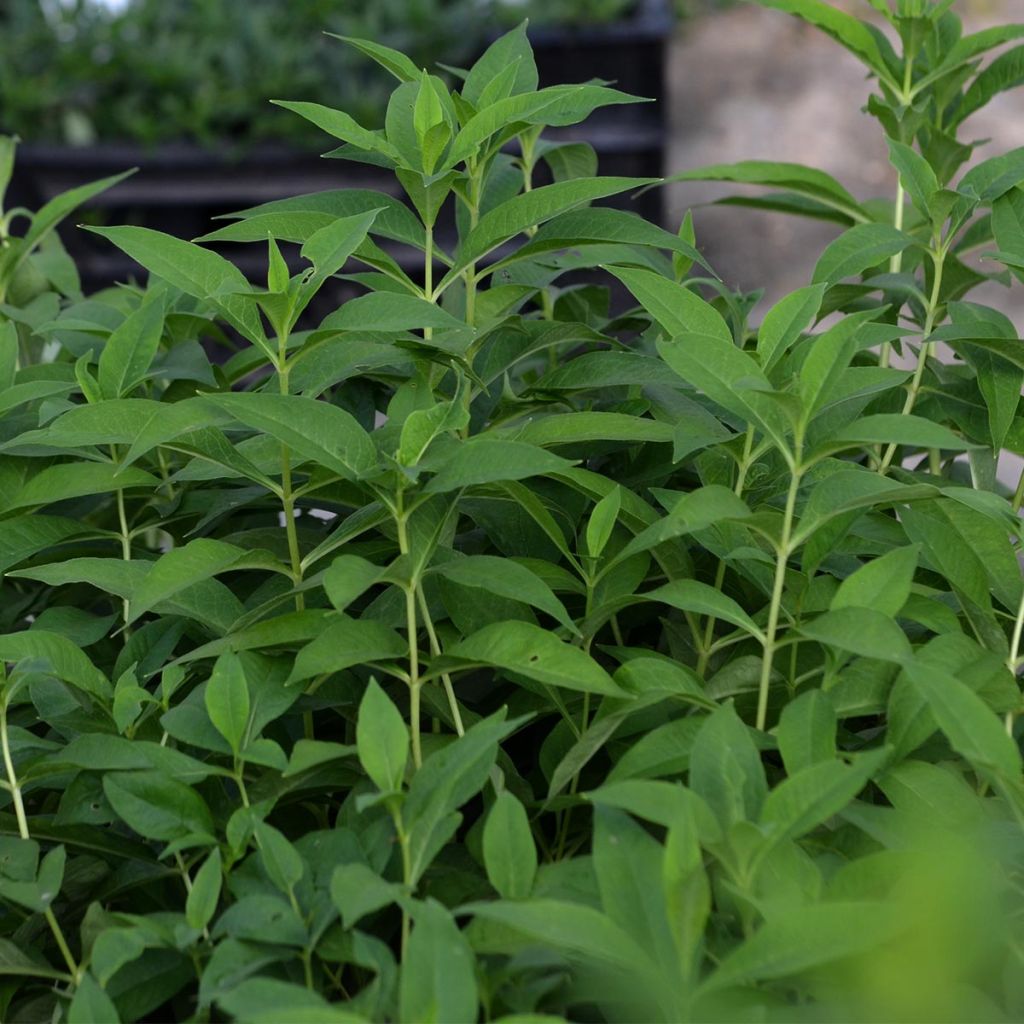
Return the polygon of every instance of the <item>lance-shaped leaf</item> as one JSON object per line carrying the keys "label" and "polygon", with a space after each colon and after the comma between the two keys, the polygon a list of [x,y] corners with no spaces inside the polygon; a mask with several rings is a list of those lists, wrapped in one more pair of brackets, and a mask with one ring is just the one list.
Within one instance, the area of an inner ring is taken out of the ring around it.
{"label": "lance-shaped leaf", "polygon": [[88,228],[105,237],[151,273],[165,280],[176,288],[193,297],[214,302],[235,329],[250,341],[269,351],[256,305],[242,296],[251,290],[243,274],[229,261],[207,249],[152,229],[133,226]]}
{"label": "lance-shaped leaf", "polygon": [[651,184],[654,179],[635,178],[597,177],[589,179],[574,179],[543,186],[513,197],[484,214],[469,234],[460,248],[456,262],[446,277],[446,281],[453,278],[503,242],[529,229],[583,204]]}
{"label": "lance-shaped leaf", "polygon": [[521,442],[478,437],[459,444],[454,451],[447,449],[435,456],[433,451],[420,465],[432,469],[438,467],[438,471],[424,489],[429,493],[442,493],[487,483],[519,480],[535,476],[554,474],[571,467],[573,463],[534,445]]}
{"label": "lance-shaped leaf", "polygon": [[853,222],[866,222],[870,218],[858,201],[832,176],[820,170],[793,163],[748,160],[732,164],[709,165],[670,176],[666,181],[721,181],[781,188],[836,210]]}
{"label": "lance-shaped leaf", "polygon": [[126,394],[145,376],[157,351],[164,324],[164,312],[161,297],[151,297],[137,310],[129,315],[119,327],[109,336],[101,352],[98,367],[98,380],[101,391],[106,398],[119,398]]}
{"label": "lance-shaped leaf", "polygon": [[824,283],[831,286],[846,278],[857,275],[885,261],[914,244],[912,237],[887,224],[859,224],[849,229],[827,247],[816,264],[813,276],[813,283]]}
{"label": "lance-shaped leaf", "polygon": [[454,644],[447,651],[448,657],[438,664],[447,664],[450,660],[493,667],[528,678],[547,685],[580,691],[628,698],[628,693],[620,688],[597,662],[579,648],[564,642],[548,631],[527,622],[511,621],[489,625]]}
{"label": "lance-shaped leaf", "polygon": [[550,615],[573,633],[578,633],[575,624],[562,603],[544,581],[526,566],[511,559],[487,555],[470,555],[441,563],[430,570],[462,586],[483,590],[513,600],[523,601]]}
{"label": "lance-shaped leaf", "polygon": [[305,397],[262,393],[236,393],[207,396],[204,400],[248,426],[272,436],[304,460],[309,460],[347,479],[358,479],[376,465],[376,452],[369,436],[352,415],[337,406]]}

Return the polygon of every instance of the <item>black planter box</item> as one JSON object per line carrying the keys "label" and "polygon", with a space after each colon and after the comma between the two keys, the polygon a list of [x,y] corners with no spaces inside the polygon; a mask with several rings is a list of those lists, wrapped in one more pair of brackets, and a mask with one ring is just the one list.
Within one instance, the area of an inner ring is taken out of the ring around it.
{"label": "black planter box", "polygon": [[[388,173],[372,166],[322,158],[316,153],[284,147],[263,146],[219,151],[184,143],[148,148],[128,143],[105,143],[81,149],[62,145],[23,144],[19,147],[10,201],[34,209],[64,190],[137,166],[139,172],[100,196],[63,226],[61,236],[78,265],[86,293],[139,273],[135,264],[99,237],[76,229],[76,222],[143,225],[190,239],[210,231],[213,216],[280,198],[330,189],[365,188],[397,194],[397,185]],[[602,78],[613,80],[620,90],[660,100],[673,21],[667,0],[643,0],[635,16],[627,21],[601,27],[545,28],[530,32],[542,85]],[[549,131],[547,137],[590,142],[598,152],[601,174],[646,177],[662,175],[665,139],[662,102],[599,109],[584,125]],[[221,250],[254,279],[265,271],[265,254],[254,247],[229,246]],[[635,200],[622,196],[617,203],[660,223],[662,217],[662,190],[654,189]]]}

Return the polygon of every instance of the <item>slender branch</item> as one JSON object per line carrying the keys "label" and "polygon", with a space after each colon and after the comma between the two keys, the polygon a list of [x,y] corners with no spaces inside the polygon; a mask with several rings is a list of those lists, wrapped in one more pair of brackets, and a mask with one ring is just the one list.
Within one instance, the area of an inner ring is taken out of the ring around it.
{"label": "slender branch", "polygon": [[756,728],[763,731],[766,727],[769,690],[775,652],[778,627],[788,560],[793,550],[792,539],[795,505],[803,468],[799,465],[800,447],[798,443],[787,496],[780,541],[777,551],[777,559],[771,599],[763,649],[762,668],[759,684]]}

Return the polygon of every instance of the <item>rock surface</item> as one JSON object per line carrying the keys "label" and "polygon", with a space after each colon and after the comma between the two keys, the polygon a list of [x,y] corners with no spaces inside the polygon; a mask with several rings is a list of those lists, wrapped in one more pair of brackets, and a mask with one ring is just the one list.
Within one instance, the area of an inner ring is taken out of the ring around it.
{"label": "rock surface", "polygon": [[[784,13],[744,4],[684,21],[670,61],[668,173],[713,163],[760,159],[800,162],[829,171],[859,198],[894,195],[895,179],[877,123],[861,110],[871,90],[861,65],[828,37]],[[706,182],[671,185],[667,203],[671,226],[677,225],[687,207],[693,207],[699,245],[728,283],[749,289],[765,287],[768,302],[808,282],[819,251],[839,232],[837,226],[747,209],[703,205],[740,189]],[[993,140],[975,153],[978,159],[1024,145],[1024,89],[1005,93],[965,123],[965,137]],[[957,6],[968,32],[1024,16],[1023,0],[962,0]],[[975,297],[1005,310],[1024,332],[1024,286],[987,285]],[[845,5],[860,15],[870,10],[865,0],[853,0]]]}

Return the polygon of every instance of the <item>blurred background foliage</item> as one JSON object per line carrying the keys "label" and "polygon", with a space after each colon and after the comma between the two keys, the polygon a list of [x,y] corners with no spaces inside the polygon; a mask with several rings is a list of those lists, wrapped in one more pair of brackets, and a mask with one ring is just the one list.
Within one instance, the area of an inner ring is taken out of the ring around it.
{"label": "blurred background foliage", "polygon": [[479,52],[490,36],[528,16],[534,26],[601,26],[628,17],[645,3],[629,0],[300,0],[85,0],[5,0],[0,5],[0,130],[33,142],[68,142],[81,145],[110,140],[151,144],[187,140],[205,144],[275,142],[320,145],[313,128],[268,104],[269,99],[285,96],[343,107],[366,123],[378,122],[391,84],[357,53],[325,35],[324,31],[372,39],[407,52],[419,65],[462,64]]}

